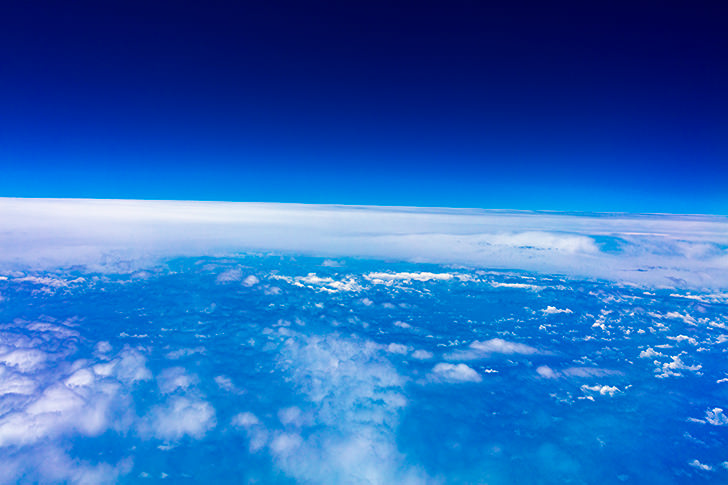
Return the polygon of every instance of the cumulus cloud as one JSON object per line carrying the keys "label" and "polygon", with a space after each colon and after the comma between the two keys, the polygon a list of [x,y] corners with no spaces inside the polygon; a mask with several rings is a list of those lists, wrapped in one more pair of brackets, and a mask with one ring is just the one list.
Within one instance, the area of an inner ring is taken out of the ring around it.
{"label": "cumulus cloud", "polygon": [[662,357],[664,354],[661,353],[656,351],[650,347],[648,347],[648,348],[640,352],[639,357],[642,358],[647,358],[651,359],[657,357]]}
{"label": "cumulus cloud", "polygon": [[701,463],[699,460],[695,459],[688,463],[690,466],[698,469],[704,471],[712,471],[713,467],[709,465]]}
{"label": "cumulus cloud", "polygon": [[387,352],[395,354],[399,354],[404,355],[408,353],[410,349],[408,346],[402,344],[394,343],[390,343],[386,348]]}
{"label": "cumulus cloud", "polygon": [[198,377],[187,374],[184,368],[178,367],[174,367],[163,370],[157,379],[159,389],[162,394],[169,394],[179,390],[185,390],[195,385],[198,381]]}
{"label": "cumulus cloud", "polygon": [[474,369],[463,363],[456,364],[446,363],[438,363],[433,368],[430,374],[430,379],[439,382],[450,382],[454,383],[461,382],[482,382],[482,377]]}
{"label": "cumulus cloud", "polygon": [[95,346],[95,353],[102,360],[96,363],[85,359],[73,360],[74,346],[78,334],[61,324],[56,325],[43,322],[16,322],[14,327],[6,327],[2,334],[6,357],[0,366],[0,450],[1,469],[0,483],[14,483],[21,481],[47,483],[113,483],[131,470],[131,459],[123,459],[115,464],[103,463],[91,463],[69,456],[67,440],[80,437],[93,438],[108,432],[127,433],[132,430],[136,419],[131,391],[139,382],[149,379],[150,373],[146,366],[146,358],[136,349],[125,347],[115,355],[110,354],[112,349],[103,343]]}
{"label": "cumulus cloud", "polygon": [[717,426],[723,426],[728,425],[728,416],[725,415],[722,408],[714,408],[714,409],[706,411],[706,421],[711,424]]}
{"label": "cumulus cloud", "polygon": [[696,373],[702,369],[702,365],[698,364],[694,365],[688,365],[682,361],[681,354],[679,355],[670,357],[671,361],[662,363],[655,361],[658,367],[655,370],[658,378],[675,377],[679,377],[683,375],[680,371],[684,370]]}
{"label": "cumulus cloud", "polygon": [[283,280],[292,285],[300,287],[306,287],[323,292],[334,293],[342,291],[347,292],[356,292],[361,291],[362,287],[352,276],[342,280],[337,280],[331,277],[321,277],[313,273],[309,273],[305,276],[301,276],[293,277],[274,274],[269,276],[272,279]]}
{"label": "cumulus cloud", "polygon": [[612,398],[616,393],[621,392],[620,389],[615,386],[598,385],[590,386],[586,385],[582,385],[581,390],[588,393],[595,393],[603,396],[608,395]]}
{"label": "cumulus cloud", "polygon": [[536,371],[538,375],[544,378],[550,378],[548,379],[556,378],[560,375],[559,374],[551,368],[548,366],[543,365],[545,366],[541,366],[537,367]]}
{"label": "cumulus cloud", "polygon": [[259,283],[259,279],[254,275],[248,275],[243,281],[243,285],[247,287],[251,287],[254,286]]}
{"label": "cumulus cloud", "polygon": [[143,435],[150,435],[156,438],[170,442],[176,442],[187,436],[197,439],[201,438],[216,425],[215,410],[209,403],[201,399],[184,396],[173,396],[166,403],[153,407],[146,419],[142,432]]}
{"label": "cumulus cloud", "polygon": [[243,429],[247,435],[248,439],[248,445],[249,449],[252,453],[256,453],[265,447],[268,442],[269,432],[257,417],[252,412],[243,412],[234,416],[231,422],[233,426]]}
{"label": "cumulus cloud", "polygon": [[540,311],[546,315],[561,314],[570,314],[574,312],[568,308],[564,309],[560,309],[553,306],[547,306],[546,310],[545,308]]}
{"label": "cumulus cloud", "polygon": [[[125,387],[148,377],[149,373],[145,365],[146,359],[135,350],[126,348],[110,363],[88,367],[88,363],[80,359],[70,367],[77,370],[65,375],[61,369],[32,367],[36,372],[29,376],[20,375],[6,368],[2,370],[4,381],[0,395],[25,395],[28,399],[18,402],[0,418],[0,447],[11,445],[28,445],[48,439],[71,434],[95,436],[110,428],[118,428],[128,425],[128,408],[129,396]],[[38,362],[44,362],[49,359],[42,359]]]}

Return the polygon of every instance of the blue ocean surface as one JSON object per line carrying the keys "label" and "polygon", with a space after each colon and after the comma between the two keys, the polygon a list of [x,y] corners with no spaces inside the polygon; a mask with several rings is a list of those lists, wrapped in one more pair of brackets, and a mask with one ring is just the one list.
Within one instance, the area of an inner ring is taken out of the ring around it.
{"label": "blue ocean surface", "polygon": [[229,258],[193,257],[170,259],[141,270],[95,272],[84,268],[7,272],[0,280],[0,483],[436,483],[491,484],[728,483],[728,294],[717,291],[691,291],[525,272],[491,271],[466,267],[345,258],[330,259],[276,254],[244,254]]}

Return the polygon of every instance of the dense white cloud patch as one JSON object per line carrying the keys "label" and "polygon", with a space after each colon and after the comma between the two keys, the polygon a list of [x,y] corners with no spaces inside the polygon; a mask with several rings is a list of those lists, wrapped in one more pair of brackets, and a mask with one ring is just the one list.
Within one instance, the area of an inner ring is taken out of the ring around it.
{"label": "dense white cloud patch", "polygon": [[185,390],[196,384],[198,380],[196,376],[189,375],[183,367],[174,367],[163,370],[157,379],[159,389],[162,394],[169,394],[178,390]]}
{"label": "dense white cloud patch", "polygon": [[201,438],[216,425],[215,410],[209,403],[201,399],[185,396],[173,396],[165,403],[154,407],[146,418],[141,432],[145,435],[150,434],[156,438],[170,442],[176,442],[187,436],[197,439]]}
{"label": "dense white cloud patch", "polygon": [[699,460],[695,459],[688,463],[690,466],[703,471],[712,471],[713,467],[707,464],[702,464]]}
{"label": "dense white cloud patch", "polygon": [[67,374],[49,367],[43,369],[33,368],[33,374],[24,376],[16,374],[7,368],[3,368],[2,373],[5,378],[4,395],[20,394],[29,397],[0,418],[0,447],[12,445],[26,445],[69,434],[80,434],[86,436],[96,436],[110,428],[120,429],[128,426],[128,399],[127,386],[148,377],[149,373],[145,366],[145,359],[133,349],[124,349],[119,356],[110,362],[89,367],[87,361],[79,360],[72,364]]}
{"label": "dense white cloud patch", "polygon": [[161,371],[156,380],[159,397],[166,397],[165,401],[153,407],[141,417],[137,414],[132,392],[154,377],[148,367],[144,349],[125,346],[115,353],[107,340],[93,345],[93,358],[75,358],[75,344],[80,337],[77,331],[61,323],[17,321],[0,327],[0,470],[0,483],[14,483],[21,477],[32,482],[113,483],[132,470],[132,459],[123,459],[117,463],[88,463],[68,455],[68,439],[95,438],[109,432],[175,443],[183,438],[200,439],[216,424],[214,408],[193,389],[199,379],[179,366]]}
{"label": "dense white cloud patch", "polygon": [[728,425],[728,416],[725,415],[722,408],[714,408],[714,409],[706,411],[706,421],[711,424],[717,426],[721,426]]}
{"label": "dense white cloud patch", "polygon": [[131,460],[123,460],[118,464],[88,463],[70,457],[63,442],[70,437],[96,437],[108,431],[126,433],[133,429],[136,417],[130,391],[140,382],[152,377],[146,366],[146,358],[136,349],[127,346],[114,355],[108,342],[99,342],[95,351],[99,361],[73,358],[74,344],[78,338],[77,331],[64,325],[44,322],[17,322],[2,329],[3,358],[0,365],[0,460],[3,471],[0,483],[13,483],[21,477],[32,482],[112,483],[131,470]]}
{"label": "dense white cloud patch", "polygon": [[449,363],[438,363],[433,368],[430,374],[430,379],[439,382],[451,382],[455,383],[460,382],[481,382],[482,378],[479,373],[464,363],[453,364]]}
{"label": "dense white cloud patch", "polygon": [[604,396],[608,395],[612,398],[616,393],[621,392],[620,389],[615,386],[599,385],[595,385],[591,386],[587,385],[581,385],[581,391],[592,394],[595,393]]}
{"label": "dense white cloud patch", "polygon": [[559,377],[558,373],[548,366],[543,365],[545,366],[541,366],[537,367],[536,371],[539,376],[544,378],[548,378],[551,379]]}
{"label": "dense white cloud patch", "polygon": [[72,458],[63,450],[55,446],[41,445],[34,449],[33,454],[20,454],[3,460],[0,476],[0,484],[35,483],[69,483],[83,485],[101,485],[118,483],[121,478],[132,470],[133,462],[132,458],[124,458],[115,464],[101,463],[94,464]]}
{"label": "dense white cloud patch", "polygon": [[[311,205],[164,201],[21,199],[0,199],[0,211],[3,215],[3,234],[0,238],[0,269],[35,268],[81,264],[98,269],[119,264],[141,266],[156,258],[188,255],[229,254],[247,250],[290,251],[337,257],[344,256],[374,257],[544,271],[650,284],[721,288],[728,287],[728,220],[717,216],[676,216],[582,215],[551,213],[442,209],[355,207]],[[606,239],[619,240],[619,251],[603,251],[597,241]],[[46,289],[61,289],[68,281],[39,282]],[[415,273],[401,280],[449,278]],[[379,281],[394,281],[387,272]],[[222,277],[236,279],[237,272]],[[288,237],[294,230],[296,238]]]}
{"label": "dense white cloud patch", "polygon": [[356,292],[362,289],[361,285],[352,277],[347,278],[343,280],[337,280],[331,277],[320,277],[314,273],[310,273],[305,276],[292,277],[283,275],[271,274],[270,279],[281,280],[298,287],[306,287],[329,293],[335,293],[340,291],[351,292]]}
{"label": "dense white cloud patch", "polygon": [[248,275],[242,282],[244,286],[249,287],[255,286],[255,285],[259,283],[259,279],[254,275]]}
{"label": "dense white cloud patch", "polygon": [[569,314],[573,313],[573,311],[567,308],[568,309],[560,309],[553,306],[547,306],[547,308],[541,310],[542,313],[546,315],[561,314]]}
{"label": "dense white cloud patch", "polygon": [[656,367],[655,372],[657,378],[675,377],[679,377],[683,375],[680,371],[687,371],[697,373],[702,369],[702,364],[690,365],[686,364],[681,357],[684,353],[679,355],[669,357],[671,361],[665,362],[655,361]]}
{"label": "dense white cloud patch", "polygon": [[395,343],[391,343],[386,347],[387,352],[395,354],[399,354],[403,355],[408,353],[410,349],[408,346],[401,344]]}
{"label": "dense white cloud patch", "polygon": [[653,349],[654,348],[648,347],[648,348],[640,352],[639,357],[642,358],[647,358],[652,359],[656,357],[661,357],[665,355]]}

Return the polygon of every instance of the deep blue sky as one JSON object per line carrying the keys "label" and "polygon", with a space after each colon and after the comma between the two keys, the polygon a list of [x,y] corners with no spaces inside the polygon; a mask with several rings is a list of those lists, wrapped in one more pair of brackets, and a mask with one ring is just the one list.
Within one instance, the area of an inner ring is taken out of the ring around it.
{"label": "deep blue sky", "polygon": [[0,14],[0,196],[186,199],[650,212],[728,213],[728,9],[723,2],[538,2],[536,7],[509,1],[493,8],[494,2],[221,2],[3,2]]}

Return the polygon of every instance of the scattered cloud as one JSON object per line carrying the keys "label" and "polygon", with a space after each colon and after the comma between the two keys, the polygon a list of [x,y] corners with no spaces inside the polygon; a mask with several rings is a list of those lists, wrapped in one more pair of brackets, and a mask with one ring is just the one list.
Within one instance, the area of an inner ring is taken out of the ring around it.
{"label": "scattered cloud", "polygon": [[463,363],[456,364],[446,363],[438,363],[433,368],[430,374],[430,379],[437,382],[450,382],[454,383],[463,382],[482,382],[482,377],[474,369]]}
{"label": "scattered cloud", "polygon": [[728,416],[725,415],[722,408],[714,408],[711,410],[706,411],[706,421],[711,424],[715,426],[723,426],[728,425]]}
{"label": "scattered cloud", "polygon": [[201,399],[182,396],[172,396],[166,403],[154,406],[146,418],[142,431],[143,435],[150,434],[154,437],[169,442],[176,442],[187,436],[197,439],[201,438],[216,425],[215,411],[209,403]]}
{"label": "scattered cloud", "polygon": [[507,341],[499,338],[496,338],[485,341],[474,341],[465,349],[456,350],[444,356],[449,360],[476,360],[486,358],[494,354],[517,355],[531,355],[539,353],[538,349],[525,344]]}
{"label": "scattered cloud", "polygon": [[541,312],[546,315],[561,314],[571,314],[574,312],[568,308],[564,309],[560,309],[553,306],[547,306],[547,308],[546,309],[542,309]]}

